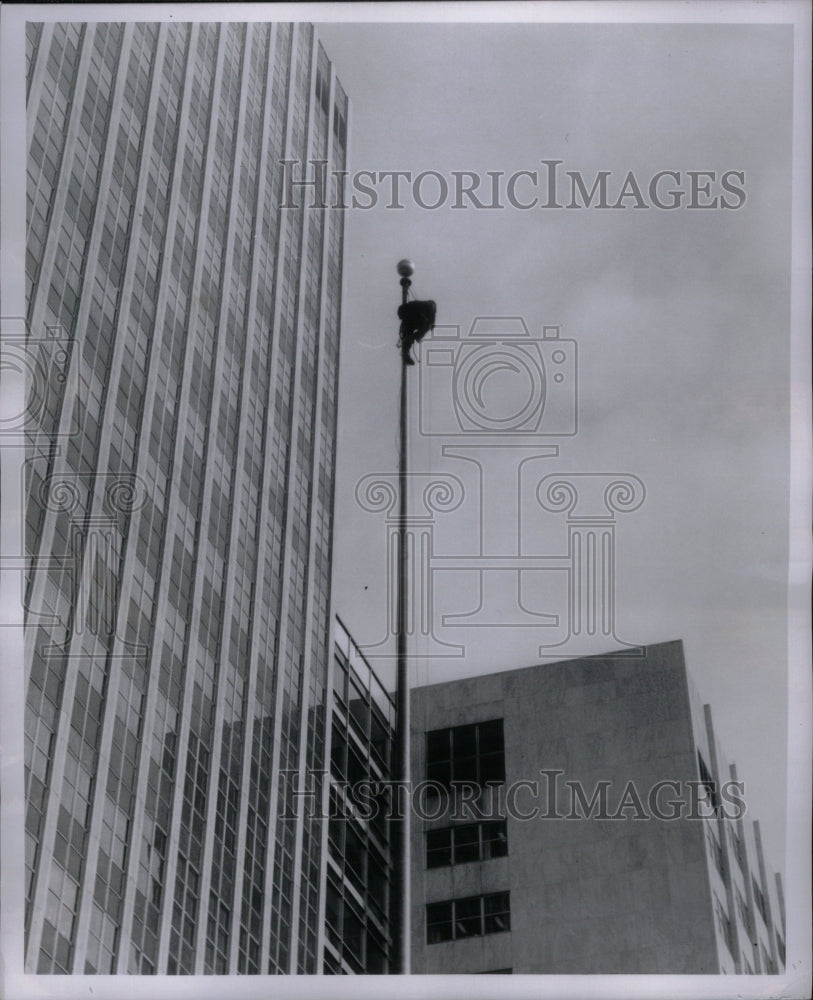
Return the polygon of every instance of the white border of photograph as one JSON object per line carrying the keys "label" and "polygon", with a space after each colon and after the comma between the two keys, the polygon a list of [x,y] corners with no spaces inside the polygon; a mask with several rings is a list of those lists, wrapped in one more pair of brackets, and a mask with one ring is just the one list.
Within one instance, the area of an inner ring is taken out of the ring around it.
{"label": "white border of photograph", "polygon": [[[101,996],[107,998],[220,998],[226,990],[234,997],[379,997],[383,989],[393,996],[489,998],[498,993],[505,997],[615,998],[688,997],[803,997],[809,995],[811,976],[811,698],[810,570],[813,561],[809,531],[811,486],[810,283],[810,121],[811,7],[806,2],[646,2],[545,3],[329,4],[90,5],[54,4],[4,6],[0,12],[0,126],[0,235],[2,242],[0,309],[4,330],[13,317],[24,315],[25,153],[24,27],[26,19],[86,21],[126,20],[411,22],[428,21],[583,23],[782,23],[794,25],[794,129],[792,271],[790,560],[788,568],[789,694],[788,717],[789,751],[786,892],[787,914],[787,968],[780,976],[518,976],[494,978],[485,976],[342,977],[286,977],[277,983],[267,977],[177,976],[143,977],[39,976],[23,972],[23,733],[22,634],[18,568],[11,557],[0,563],[2,670],[0,674],[1,764],[0,877],[3,881],[0,914],[0,993],[9,999]],[[18,482],[24,449],[10,446],[2,454],[2,551],[13,556],[19,547],[21,521]],[[20,411],[24,388],[15,372],[2,367],[2,415]]]}

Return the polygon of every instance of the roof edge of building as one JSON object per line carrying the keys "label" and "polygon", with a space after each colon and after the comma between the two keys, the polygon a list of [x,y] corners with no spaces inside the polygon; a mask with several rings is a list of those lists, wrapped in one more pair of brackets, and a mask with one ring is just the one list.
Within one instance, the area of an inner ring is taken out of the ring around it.
{"label": "roof edge of building", "polygon": [[496,675],[507,675],[547,668],[561,668],[571,664],[584,663],[611,659],[632,661],[636,659],[648,659],[652,651],[663,650],[671,646],[679,647],[681,656],[685,663],[682,637],[654,643],[596,654],[592,654],[547,662],[543,661],[523,666],[483,671],[447,680],[412,686],[412,690],[423,690],[475,680]]}

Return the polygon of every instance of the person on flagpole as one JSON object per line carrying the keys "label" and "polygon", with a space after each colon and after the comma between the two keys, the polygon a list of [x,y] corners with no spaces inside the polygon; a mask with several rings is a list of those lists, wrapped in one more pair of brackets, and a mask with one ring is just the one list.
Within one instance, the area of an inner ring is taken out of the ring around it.
{"label": "person on flagpole", "polygon": [[413,345],[418,342],[429,332],[434,329],[436,316],[436,303],[432,300],[411,300],[403,303],[396,311],[401,322],[400,329],[400,344],[403,362],[407,365],[415,364],[410,352]]}

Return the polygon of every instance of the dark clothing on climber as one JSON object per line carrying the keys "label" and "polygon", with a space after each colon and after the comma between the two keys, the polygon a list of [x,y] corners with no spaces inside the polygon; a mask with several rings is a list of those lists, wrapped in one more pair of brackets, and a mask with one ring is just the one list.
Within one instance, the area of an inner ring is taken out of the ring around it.
{"label": "dark clothing on climber", "polygon": [[434,329],[436,314],[436,304],[433,300],[421,301],[414,300],[403,304],[398,308],[398,316],[401,320],[400,331],[400,343],[403,361],[408,365],[416,364],[409,353],[413,344],[421,340],[429,331]]}

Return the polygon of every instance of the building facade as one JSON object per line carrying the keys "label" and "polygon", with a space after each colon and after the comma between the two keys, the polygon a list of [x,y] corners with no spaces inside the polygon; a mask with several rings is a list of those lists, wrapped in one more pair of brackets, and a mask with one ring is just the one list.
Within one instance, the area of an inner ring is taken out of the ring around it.
{"label": "building facade", "polygon": [[390,848],[387,789],[391,781],[395,747],[395,703],[379,677],[364,658],[341,622],[337,620],[332,684],[331,759],[329,786],[329,833],[327,851],[324,936],[322,973],[329,974],[387,974],[392,966],[393,861]]}
{"label": "building facade", "polygon": [[680,641],[648,646],[641,656],[609,655],[535,666],[417,688],[412,691],[412,778],[429,783],[412,826],[412,973],[664,974],[777,973],[784,969],[784,909],[781,880],[767,869],[758,826],[747,813],[735,768],[726,763],[715,738],[710,709],[699,702],[686,671]]}
{"label": "building facade", "polygon": [[38,973],[308,973],[317,969],[325,824],[319,816],[290,819],[289,780],[324,767],[338,358],[344,214],[286,207],[282,161],[322,160],[338,172],[346,166],[348,102],[311,24],[28,23],[27,28],[27,336],[38,405],[28,434],[26,539],[31,568],[26,580],[26,966]]}

